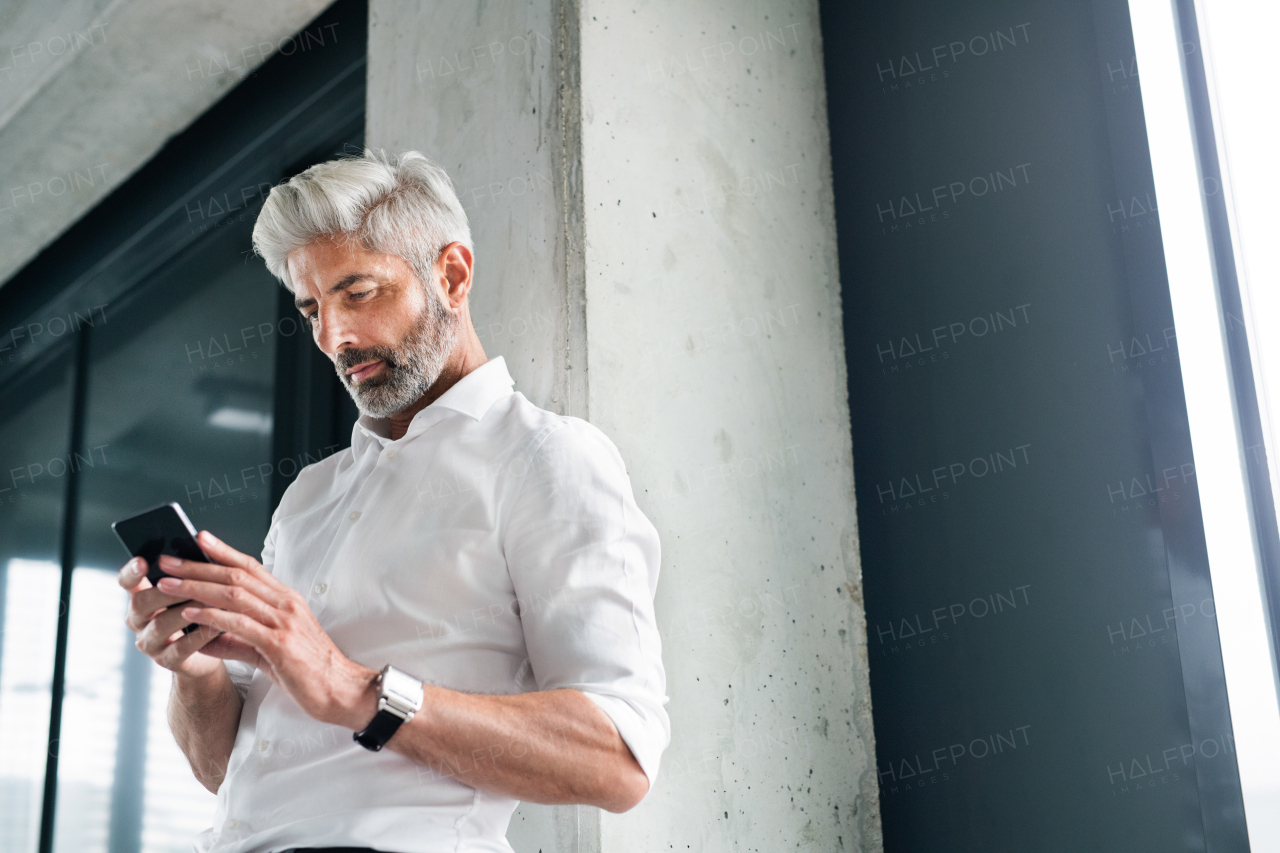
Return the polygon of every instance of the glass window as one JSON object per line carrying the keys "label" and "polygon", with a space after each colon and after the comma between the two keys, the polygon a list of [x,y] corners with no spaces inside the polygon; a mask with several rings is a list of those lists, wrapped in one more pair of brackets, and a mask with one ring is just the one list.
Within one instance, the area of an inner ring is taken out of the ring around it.
{"label": "glass window", "polygon": [[82,470],[77,562],[73,585],[54,841],[59,853],[117,850],[187,851],[193,836],[211,823],[214,799],[195,779],[168,729],[165,708],[171,677],[139,652],[122,621],[126,599],[114,576],[128,556],[110,530],[110,522],[169,500],[180,503],[198,529],[206,527],[238,549],[258,557],[269,525],[278,284],[260,263],[243,263],[252,222],[236,222],[213,231],[180,261],[165,268],[91,332],[84,446],[98,463]]}
{"label": "glass window", "polygon": [[60,540],[67,477],[72,380],[71,352],[66,348],[45,367],[34,370],[27,380],[0,390],[0,513],[0,661],[0,849],[14,853],[31,853],[37,849],[41,817],[61,581]]}

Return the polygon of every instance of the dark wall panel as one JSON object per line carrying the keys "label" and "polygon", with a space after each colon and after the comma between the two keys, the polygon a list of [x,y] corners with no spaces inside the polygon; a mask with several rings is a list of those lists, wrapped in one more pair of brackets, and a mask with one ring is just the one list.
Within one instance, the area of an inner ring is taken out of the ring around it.
{"label": "dark wall panel", "polygon": [[1127,5],[1122,2],[859,2],[824,3],[823,18],[862,555],[882,812],[888,851],[1190,851],[1247,849],[1198,494]]}

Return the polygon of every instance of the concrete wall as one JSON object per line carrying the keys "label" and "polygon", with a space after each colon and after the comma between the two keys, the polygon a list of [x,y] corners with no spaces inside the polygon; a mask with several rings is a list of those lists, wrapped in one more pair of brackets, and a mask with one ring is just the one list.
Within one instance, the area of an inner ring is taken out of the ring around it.
{"label": "concrete wall", "polygon": [[641,809],[603,821],[604,850],[879,849],[879,826],[859,564],[818,3],[808,0],[739,3],[675,0],[638,5],[610,0],[585,0],[582,31],[583,135],[590,408],[592,420],[618,442],[645,509],[663,535],[664,555],[657,607],[666,647],[673,739],[658,786]]}
{"label": "concrete wall", "polygon": [[640,503],[663,535],[664,555],[657,607],[664,638],[673,739],[655,788],[642,806],[622,817],[584,809],[520,808],[509,835],[519,851],[738,849],[879,850],[880,845],[821,49],[816,2],[722,3],[668,0],[638,5],[611,0],[504,2],[460,6],[374,0],[370,20],[369,143],[422,150],[450,170],[470,216],[478,250],[473,313],[489,355],[506,355],[520,389],[541,405],[591,419],[616,441],[627,461]]}
{"label": "concrete wall", "polygon": [[183,129],[272,53],[274,44],[298,31],[329,4],[328,0],[224,0],[218,3],[175,3],[170,0],[73,0],[61,3],[21,0],[0,7],[0,115],[0,267],[2,283],[152,157],[169,138]]}

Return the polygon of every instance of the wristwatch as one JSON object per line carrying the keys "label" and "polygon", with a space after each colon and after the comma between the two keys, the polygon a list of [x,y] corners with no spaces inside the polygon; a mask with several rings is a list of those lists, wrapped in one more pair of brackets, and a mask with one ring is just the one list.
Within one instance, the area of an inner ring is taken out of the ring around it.
{"label": "wristwatch", "polygon": [[381,671],[374,681],[380,688],[377,713],[364,730],[353,734],[353,739],[365,748],[375,752],[381,750],[403,723],[408,722],[421,707],[424,699],[424,688],[420,680],[387,664]]}

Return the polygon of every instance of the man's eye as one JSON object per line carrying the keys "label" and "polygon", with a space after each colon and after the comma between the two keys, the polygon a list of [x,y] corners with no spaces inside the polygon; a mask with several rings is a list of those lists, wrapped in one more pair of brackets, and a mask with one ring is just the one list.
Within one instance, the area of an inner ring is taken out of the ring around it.
{"label": "man's eye", "polygon": [[308,314],[302,314],[305,323],[309,324],[313,324],[316,319],[318,315],[315,313]]}
{"label": "man's eye", "polygon": [[372,290],[358,291],[349,291],[350,295],[353,299],[356,298],[362,298],[370,294],[373,291]]}

